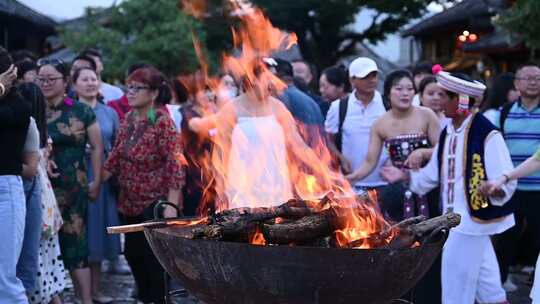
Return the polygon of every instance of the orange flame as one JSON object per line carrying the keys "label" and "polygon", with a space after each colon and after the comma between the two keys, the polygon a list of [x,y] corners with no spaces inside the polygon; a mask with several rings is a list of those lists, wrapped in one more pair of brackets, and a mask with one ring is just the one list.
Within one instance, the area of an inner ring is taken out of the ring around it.
{"label": "orange flame", "polygon": [[[269,186],[254,182],[268,176],[266,153],[265,149],[271,149],[271,141],[264,140],[278,136],[284,136],[287,143],[291,142],[296,132],[270,133],[263,130],[252,130],[261,134],[261,150],[247,146],[243,147],[245,151],[251,151],[251,160],[248,174],[240,174],[243,170],[236,170],[238,158],[231,157],[232,134],[237,122],[236,113],[210,116],[215,126],[211,137],[214,144],[212,155],[205,157],[200,164],[205,171],[212,172],[211,184],[203,196],[202,211],[208,210],[208,206],[214,205],[217,212],[236,206],[238,202],[252,202],[250,207],[261,207],[260,193],[271,193],[276,197],[283,197],[282,201],[265,201],[266,204],[281,204],[292,196],[317,203],[329,190],[336,194],[331,203],[349,207],[346,216],[347,220],[343,228],[335,232],[335,239],[338,247],[369,248],[379,245],[370,237],[390,227],[378,210],[376,194],[372,193],[362,200],[355,200],[351,186],[341,174],[331,168],[335,159],[328,149],[324,136],[320,136],[317,143],[311,143],[311,150],[305,149],[302,154],[289,151],[280,157],[286,158],[285,164],[274,169],[286,184],[282,190],[276,190]],[[222,59],[222,69],[241,82],[244,89],[253,93],[250,98],[243,98],[254,105],[287,88],[286,84],[271,71],[271,61],[264,61],[276,52],[287,49],[298,42],[295,33],[287,33],[275,28],[261,10],[244,0],[229,0],[227,6],[230,10],[229,16],[240,19],[238,27],[232,28],[233,40],[237,55],[223,54]],[[193,36],[196,52],[201,64],[206,86],[213,90],[217,88],[208,85],[207,65],[199,41]],[[199,9],[207,6],[198,1],[182,0],[187,12],[197,17],[206,14]],[[250,239],[250,243],[262,245],[267,244],[262,234],[258,229]],[[308,127],[297,122],[296,127],[300,135],[308,134]],[[246,190],[228,194],[228,188],[232,183],[236,189]],[[237,145],[247,145],[241,137]],[[272,191],[282,191],[288,193],[272,193]],[[230,103],[241,102],[236,100]]]}
{"label": "orange flame", "polygon": [[182,0],[182,5],[184,12],[195,17],[195,18],[199,19],[203,18],[206,14],[207,6],[206,0]]}
{"label": "orange flame", "polygon": [[266,245],[267,243],[262,233],[261,233],[259,228],[258,227],[254,234],[250,237],[249,243],[255,245]]}

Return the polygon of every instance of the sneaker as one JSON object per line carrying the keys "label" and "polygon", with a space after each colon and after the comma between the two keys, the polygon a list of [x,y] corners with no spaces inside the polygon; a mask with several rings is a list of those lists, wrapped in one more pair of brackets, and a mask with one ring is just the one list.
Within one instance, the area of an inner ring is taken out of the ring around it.
{"label": "sneaker", "polygon": [[522,272],[526,274],[530,274],[534,272],[535,268],[532,266],[525,266],[521,269],[521,273]]}
{"label": "sneaker", "polygon": [[96,295],[94,295],[92,296],[92,300],[97,303],[101,304],[105,304],[113,302],[114,300],[112,297],[104,295],[105,294],[100,293]]}
{"label": "sneaker", "polygon": [[516,284],[512,281],[510,276],[509,275],[506,281],[505,281],[503,285],[503,289],[507,292],[513,292],[517,290],[518,288]]}

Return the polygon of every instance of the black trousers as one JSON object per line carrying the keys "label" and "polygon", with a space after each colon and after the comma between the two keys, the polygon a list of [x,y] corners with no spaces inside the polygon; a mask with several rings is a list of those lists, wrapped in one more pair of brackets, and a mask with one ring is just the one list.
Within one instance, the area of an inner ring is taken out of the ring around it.
{"label": "black trousers", "polygon": [[[125,236],[125,247],[124,254],[134,276],[138,292],[138,299],[145,303],[165,304],[164,297],[165,293],[164,270],[153,253],[145,237],[143,232],[138,232],[134,233],[127,233]],[[123,220],[125,224],[134,224],[144,222],[143,216],[131,217],[124,216]]]}
{"label": "black trousers", "polygon": [[[502,281],[505,282],[508,275],[509,267],[516,263],[517,254],[527,252],[527,255],[533,258],[532,264],[537,257],[540,250],[540,191],[521,191],[517,190],[511,200],[515,200],[516,204],[516,210],[514,213],[516,225],[510,229],[498,235],[494,236],[494,246],[499,264],[500,268]],[[528,234],[530,237],[524,241],[523,236]],[[523,244],[523,250],[519,250],[521,244]]]}
{"label": "black trousers", "polygon": [[415,304],[440,304],[442,300],[441,272],[442,260],[442,251],[438,256],[435,261],[418,283],[409,291],[401,299],[408,301]]}

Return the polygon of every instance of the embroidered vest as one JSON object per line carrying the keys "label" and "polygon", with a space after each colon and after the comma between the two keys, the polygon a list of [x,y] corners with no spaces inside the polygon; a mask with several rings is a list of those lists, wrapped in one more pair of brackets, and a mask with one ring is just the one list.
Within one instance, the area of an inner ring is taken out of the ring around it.
{"label": "embroidered vest", "polygon": [[[466,145],[464,148],[463,159],[465,171],[465,195],[469,209],[472,218],[481,221],[490,221],[498,219],[510,214],[515,210],[514,206],[509,202],[501,206],[492,205],[491,201],[487,198],[480,195],[478,190],[481,182],[487,180],[487,177],[484,158],[485,146],[485,142],[490,133],[497,130],[495,126],[486,118],[481,114],[475,114],[466,130],[465,139]],[[439,174],[442,176],[441,172],[444,149],[444,145],[447,133],[447,127],[441,133],[439,141],[438,155],[439,167]]]}

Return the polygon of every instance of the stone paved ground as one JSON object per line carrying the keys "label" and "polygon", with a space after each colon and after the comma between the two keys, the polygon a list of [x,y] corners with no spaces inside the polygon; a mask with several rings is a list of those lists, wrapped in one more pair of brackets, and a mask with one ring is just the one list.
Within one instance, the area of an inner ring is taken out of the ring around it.
{"label": "stone paved ground", "polygon": [[[132,275],[122,275],[104,274],[102,286],[105,294],[112,296],[116,300],[111,304],[135,304],[138,302],[132,297],[135,286]],[[527,275],[520,273],[513,273],[513,280],[519,287],[517,291],[508,294],[509,300],[512,304],[529,304],[532,302],[529,298],[530,286],[526,284],[528,277]],[[173,297],[173,304],[203,304],[195,298],[186,294]],[[73,298],[73,289],[71,283],[68,289],[62,295],[65,304],[69,304],[74,303]],[[125,264],[125,259],[121,261]]]}
{"label": "stone paved ground", "polygon": [[508,293],[509,301],[513,304],[530,304],[531,302],[529,295],[531,287],[530,284],[530,277],[528,274],[516,273],[512,273],[514,283],[518,286],[518,290],[516,292]]}
{"label": "stone paved ground", "polygon": [[[104,273],[102,279],[102,290],[105,294],[114,298],[114,301],[110,304],[136,304],[137,302],[133,297],[135,289],[135,285],[133,277],[130,275],[121,275]],[[185,293],[173,297],[173,304],[196,304],[200,303],[197,299]],[[75,303],[74,300],[73,287],[70,281],[68,283],[68,287],[61,296],[65,304],[71,304]],[[126,261],[122,257],[120,261],[127,265]]]}

